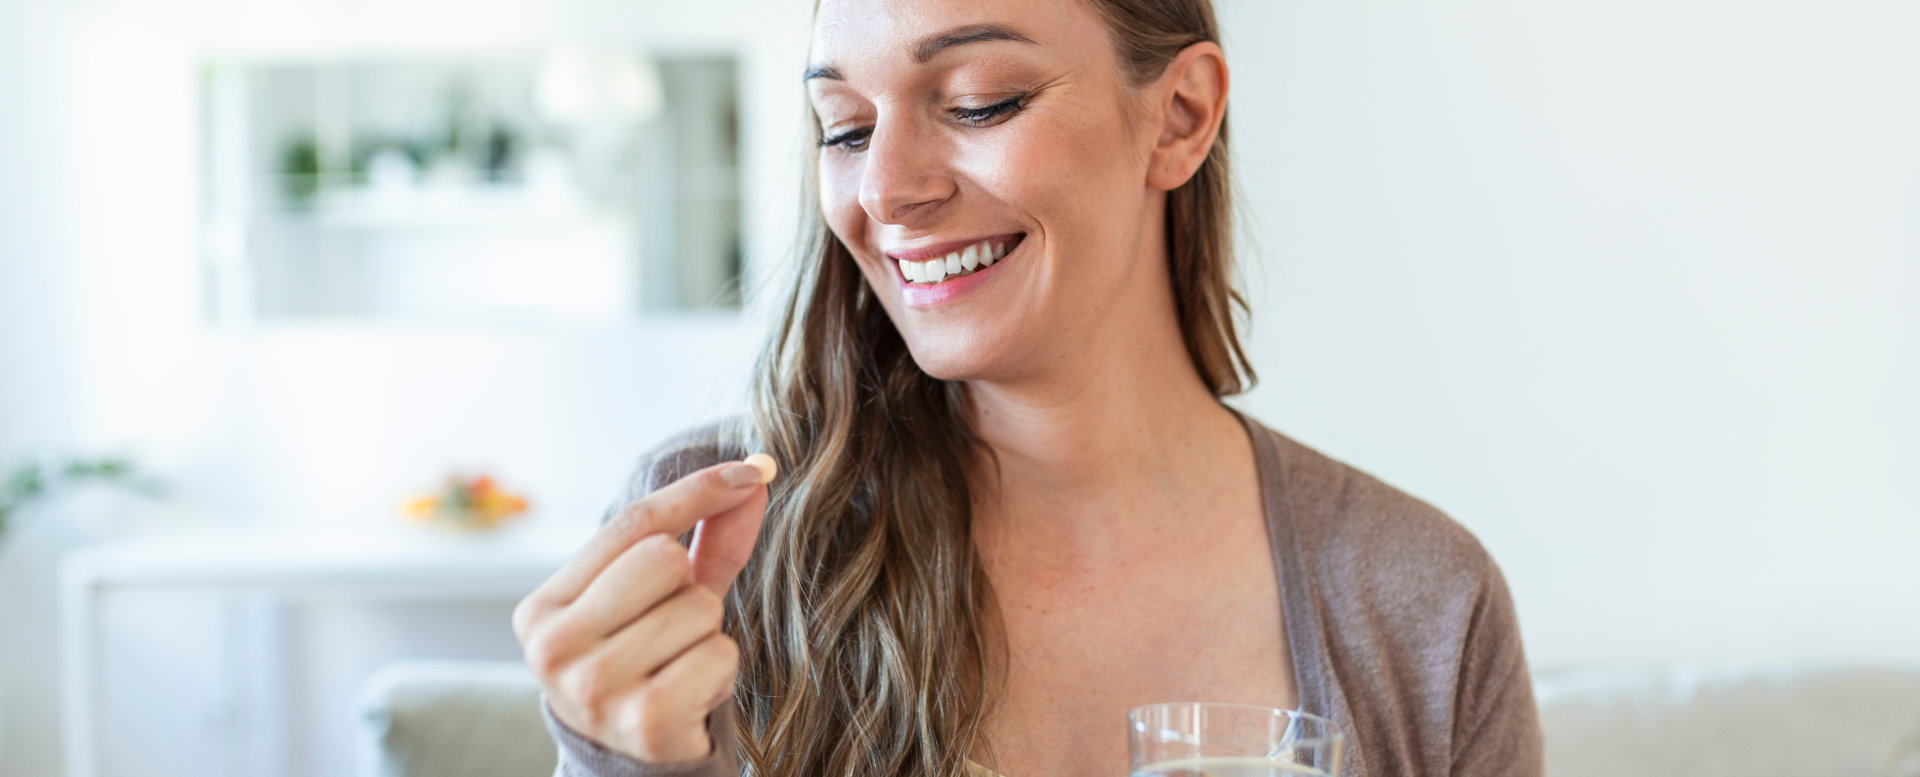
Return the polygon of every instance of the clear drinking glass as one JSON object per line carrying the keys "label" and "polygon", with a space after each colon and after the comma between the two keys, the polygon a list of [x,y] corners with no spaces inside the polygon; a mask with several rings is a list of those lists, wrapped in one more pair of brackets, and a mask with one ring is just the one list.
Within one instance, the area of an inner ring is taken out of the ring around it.
{"label": "clear drinking glass", "polygon": [[1209,703],[1168,703],[1138,707],[1128,713],[1131,775],[1137,777],[1336,777],[1343,736],[1329,720],[1298,711],[1246,705]]}

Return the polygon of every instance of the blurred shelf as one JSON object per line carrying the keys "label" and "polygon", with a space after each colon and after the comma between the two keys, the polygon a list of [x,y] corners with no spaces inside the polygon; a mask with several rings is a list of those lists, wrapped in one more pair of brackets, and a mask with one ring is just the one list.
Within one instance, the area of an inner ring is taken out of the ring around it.
{"label": "blurred shelf", "polygon": [[379,589],[399,594],[446,594],[464,597],[523,594],[560,567],[585,538],[576,534],[506,529],[495,535],[443,535],[424,528],[354,532],[262,532],[177,535],[126,541],[73,550],[63,561],[62,574],[68,590],[131,586],[271,588],[294,594]]}
{"label": "blurred shelf", "polygon": [[605,224],[618,217],[603,208],[592,206],[585,199],[562,191],[547,193],[521,188],[472,187],[459,189],[349,190],[321,192],[312,208],[279,211],[274,215],[284,220],[326,228],[364,230],[441,230],[480,231],[512,229],[572,230]]}

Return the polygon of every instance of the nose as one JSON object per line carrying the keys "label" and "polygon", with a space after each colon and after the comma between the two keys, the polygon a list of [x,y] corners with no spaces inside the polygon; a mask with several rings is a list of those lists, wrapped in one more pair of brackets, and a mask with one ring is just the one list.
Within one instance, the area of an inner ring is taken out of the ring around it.
{"label": "nose", "polygon": [[877,222],[893,225],[924,218],[954,193],[955,183],[946,165],[937,133],[922,130],[909,121],[893,121],[875,127],[868,140],[868,148],[863,155],[865,164],[861,179],[859,200],[863,209]]}

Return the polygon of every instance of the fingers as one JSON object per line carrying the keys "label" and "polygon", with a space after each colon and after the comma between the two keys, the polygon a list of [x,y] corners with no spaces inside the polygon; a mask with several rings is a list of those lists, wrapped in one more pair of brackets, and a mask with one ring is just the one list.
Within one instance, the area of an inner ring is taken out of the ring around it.
{"label": "fingers", "polygon": [[766,488],[762,486],[752,489],[755,493],[746,501],[731,509],[700,521],[693,540],[691,551],[692,571],[694,580],[715,594],[724,596],[750,558],[764,521],[769,496]]}
{"label": "fingers", "polygon": [[541,638],[535,642],[543,647],[528,649],[528,658],[557,718],[592,740],[647,763],[697,760],[709,754],[712,743],[706,732],[706,715],[730,697],[739,659],[738,645],[719,631],[724,607],[719,597],[704,587],[690,583],[611,637],[596,643],[583,655],[557,657]]}
{"label": "fingers", "polygon": [[713,634],[699,642],[667,665],[632,696],[627,707],[627,724],[621,735],[633,738],[633,750],[644,754],[642,762],[685,762],[696,761],[710,754],[714,745],[706,727],[706,716],[730,696],[738,664],[738,648],[732,640],[720,634]]}
{"label": "fingers", "polygon": [[[758,455],[745,462],[727,462],[694,472],[626,506],[561,568],[515,608],[512,627],[555,715],[564,723],[602,745],[645,762],[690,761],[705,757],[713,746],[706,730],[706,715],[730,697],[739,662],[739,647],[721,631],[725,608],[721,597],[748,561],[764,518],[773,471],[769,457]],[[690,551],[675,539],[696,524],[700,526]]]}
{"label": "fingers", "polygon": [[633,623],[628,625],[602,643],[587,660],[606,664],[604,675],[639,679],[651,677],[676,658],[710,636],[720,633],[724,607],[721,599],[703,586],[688,585]]}
{"label": "fingers", "polygon": [[689,553],[671,535],[656,534],[638,541],[616,557],[588,586],[575,601],[564,608],[567,630],[586,640],[597,640],[612,634],[654,608],[693,580]]}
{"label": "fingers", "polygon": [[700,641],[662,668],[650,682],[650,691],[670,708],[696,710],[701,719],[730,697],[738,669],[739,649],[734,641],[723,634],[715,633]]}
{"label": "fingers", "polygon": [[732,509],[759,493],[763,497],[766,491],[760,480],[763,471],[754,465],[738,462],[725,462],[699,470],[669,484],[626,506],[603,526],[566,564],[535,591],[535,595],[552,604],[563,605],[578,597],[596,576],[627,548],[644,537],[662,533],[678,536],[694,526],[700,519]]}

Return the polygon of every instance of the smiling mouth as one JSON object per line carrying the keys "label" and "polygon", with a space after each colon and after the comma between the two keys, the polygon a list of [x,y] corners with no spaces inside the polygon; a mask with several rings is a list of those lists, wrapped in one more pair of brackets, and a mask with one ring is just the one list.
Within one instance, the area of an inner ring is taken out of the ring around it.
{"label": "smiling mouth", "polygon": [[990,266],[1010,252],[1026,235],[1020,234],[986,239],[940,257],[922,261],[906,260],[897,260],[902,276],[910,283],[929,285],[936,284],[948,279],[972,274]]}

